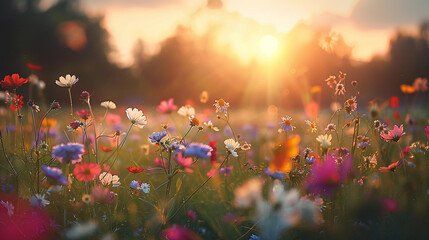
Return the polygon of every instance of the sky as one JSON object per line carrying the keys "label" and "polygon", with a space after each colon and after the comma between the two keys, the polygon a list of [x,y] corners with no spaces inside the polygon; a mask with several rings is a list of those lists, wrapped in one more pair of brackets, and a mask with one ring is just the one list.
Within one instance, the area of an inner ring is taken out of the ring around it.
{"label": "sky", "polygon": [[[425,0],[223,0],[221,8],[211,9],[207,8],[207,1],[211,2],[213,7],[222,0],[81,0],[82,7],[91,15],[104,15],[104,25],[110,33],[112,45],[116,47],[116,53],[111,56],[114,61],[126,65],[132,62],[131,51],[137,39],[143,39],[148,53],[155,53],[159,48],[159,43],[173,34],[178,24],[193,27],[196,32],[204,32],[204,24],[212,24],[217,21],[228,27],[230,35],[245,40],[245,36],[237,36],[241,33],[246,34],[250,31],[267,32],[272,35],[278,35],[287,34],[297,23],[302,22],[320,27],[326,28],[343,36],[346,43],[353,47],[352,55],[354,59],[365,61],[376,55],[382,55],[388,50],[389,40],[397,29],[407,32],[416,31],[416,26],[424,19],[429,19],[429,1]],[[224,41],[231,41],[230,36],[220,37]],[[245,50],[237,49],[238,54],[246,54]],[[245,27],[246,31],[240,30]]]}

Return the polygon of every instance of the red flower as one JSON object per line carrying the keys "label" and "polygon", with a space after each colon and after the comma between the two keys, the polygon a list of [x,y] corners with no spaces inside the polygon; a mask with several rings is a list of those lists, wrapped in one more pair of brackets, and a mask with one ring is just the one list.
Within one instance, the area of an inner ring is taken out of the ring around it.
{"label": "red flower", "polygon": [[28,82],[28,80],[23,78],[21,78],[20,79],[19,74],[12,74],[12,76],[5,76],[3,81],[0,82],[2,88],[9,89],[15,89],[24,84]]}
{"label": "red flower", "polygon": [[401,114],[397,111],[394,111],[393,114],[394,119],[399,122],[401,120],[400,115]]}
{"label": "red flower", "polygon": [[217,155],[217,149],[216,144],[217,146],[217,141],[211,141],[210,140],[209,145],[213,150],[211,151],[211,155],[210,160],[212,164],[215,164],[216,163]]}
{"label": "red flower", "polygon": [[41,65],[31,64],[33,63],[28,63],[26,64],[27,68],[34,70],[42,70],[42,66]]}
{"label": "red flower", "polygon": [[395,108],[399,107],[400,102],[398,97],[396,96],[392,96],[390,99],[390,106],[395,109]]}
{"label": "red flower", "polygon": [[9,108],[14,111],[18,110],[17,109],[17,108],[21,109],[23,105],[23,96],[19,95],[16,95],[12,93],[11,95],[10,93],[8,100],[7,98],[7,102],[10,102],[10,104]]}
{"label": "red flower", "polygon": [[73,173],[79,181],[83,181],[88,182],[93,180],[101,173],[101,169],[99,164],[93,163],[82,163],[80,164],[76,164],[74,169],[73,172]]}
{"label": "red flower", "polygon": [[132,173],[139,173],[143,171],[145,169],[136,167],[132,166],[134,167],[128,167],[127,170]]}
{"label": "red flower", "polygon": [[113,151],[113,148],[108,148],[101,145],[100,144],[100,149],[101,149],[105,152],[109,152]]}
{"label": "red flower", "polygon": [[83,120],[87,120],[90,116],[91,115],[91,111],[90,111],[83,109],[80,111],[76,111],[76,114],[82,118]]}

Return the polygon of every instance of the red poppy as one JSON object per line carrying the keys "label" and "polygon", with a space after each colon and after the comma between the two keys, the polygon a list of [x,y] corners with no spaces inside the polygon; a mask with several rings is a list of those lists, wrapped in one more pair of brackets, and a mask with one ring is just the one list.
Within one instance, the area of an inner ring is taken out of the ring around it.
{"label": "red poppy", "polygon": [[134,167],[128,167],[127,170],[132,173],[139,173],[143,171],[145,169],[136,167],[132,166]]}
{"label": "red poppy", "polygon": [[15,89],[24,84],[28,82],[28,80],[24,78],[20,78],[19,75],[20,74],[12,74],[12,76],[5,76],[3,81],[0,82],[2,88],[9,89]]}
{"label": "red poppy", "polygon": [[33,63],[28,63],[26,64],[27,68],[34,70],[42,70],[42,66],[41,65],[31,64]]}
{"label": "red poppy", "polygon": [[391,96],[390,101],[390,106],[395,109],[395,108],[399,107],[400,102],[398,97],[396,96]]}
{"label": "red poppy", "polygon": [[105,152],[109,152],[113,151],[113,148],[108,148],[101,145],[100,144],[100,149],[101,149]]}
{"label": "red poppy", "polygon": [[99,165],[95,163],[82,163],[80,164],[76,164],[74,169],[73,172],[73,173],[78,180],[88,182],[94,180],[101,172],[101,170],[100,165]]}
{"label": "red poppy", "polygon": [[83,120],[87,120],[90,117],[91,113],[90,111],[83,109],[80,111],[76,111],[76,114],[82,118]]}

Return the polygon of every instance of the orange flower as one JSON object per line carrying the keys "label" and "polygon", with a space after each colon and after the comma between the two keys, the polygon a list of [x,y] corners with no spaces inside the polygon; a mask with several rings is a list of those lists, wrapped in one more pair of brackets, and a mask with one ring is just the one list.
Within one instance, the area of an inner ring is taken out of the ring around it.
{"label": "orange flower", "polygon": [[415,92],[415,88],[412,86],[404,84],[401,84],[400,87],[401,91],[405,94],[411,94]]}
{"label": "orange flower", "polygon": [[292,158],[296,156],[299,152],[299,146],[300,140],[301,140],[299,135],[294,135],[288,139],[281,145],[277,147],[274,151],[274,157],[269,166],[269,169],[274,172],[274,171],[289,172],[292,168]]}
{"label": "orange flower", "polygon": [[52,127],[56,125],[57,121],[56,119],[51,119],[45,118],[42,123],[43,127],[51,128]]}

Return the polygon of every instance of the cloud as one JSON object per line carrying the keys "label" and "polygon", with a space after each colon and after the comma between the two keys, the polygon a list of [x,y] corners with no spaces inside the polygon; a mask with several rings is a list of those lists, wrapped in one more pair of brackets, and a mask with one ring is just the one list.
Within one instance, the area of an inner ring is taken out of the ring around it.
{"label": "cloud", "polygon": [[418,23],[425,19],[429,19],[429,0],[394,0],[396,1],[388,0],[360,0],[355,6],[349,18],[358,28],[372,29],[393,28],[402,25],[409,25]]}

